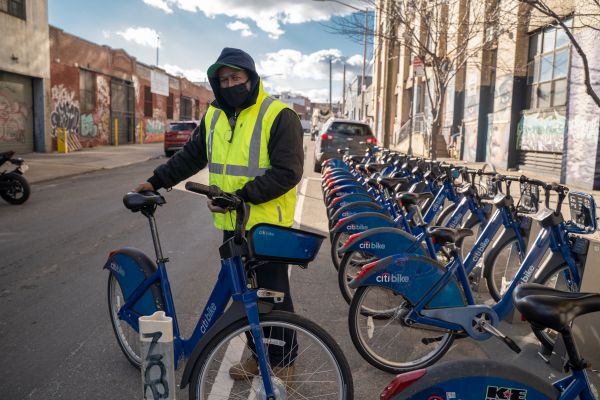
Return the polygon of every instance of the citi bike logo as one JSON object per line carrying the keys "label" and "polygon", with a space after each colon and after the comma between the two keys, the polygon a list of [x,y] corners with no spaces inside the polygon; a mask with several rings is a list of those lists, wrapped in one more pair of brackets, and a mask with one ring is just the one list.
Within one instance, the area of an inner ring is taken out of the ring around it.
{"label": "citi bike logo", "polygon": [[451,228],[455,228],[458,226],[464,215],[462,214],[458,214],[460,215],[457,215],[449,222],[448,227]]}
{"label": "citi bike logo", "polygon": [[473,261],[476,262],[480,259],[485,249],[490,241],[490,239],[488,238],[486,238],[475,251],[473,257]]}
{"label": "citi bike logo", "polygon": [[385,249],[385,244],[377,242],[374,242],[367,241],[360,243],[359,248],[362,249]]}
{"label": "citi bike logo", "polygon": [[114,272],[119,275],[123,277],[125,276],[125,271],[121,265],[113,261],[110,265],[109,268]]}
{"label": "citi bike logo", "polygon": [[275,234],[274,233],[267,230],[259,230],[258,233],[259,235],[266,236],[275,236]]}
{"label": "citi bike logo", "polygon": [[204,334],[207,330],[210,324],[211,320],[214,315],[216,311],[216,307],[215,303],[211,303],[208,307],[206,313],[205,313],[200,326],[200,331]]}
{"label": "citi bike logo", "polygon": [[521,279],[521,283],[527,283],[530,279],[535,269],[534,265],[531,265],[525,272],[522,278]]}
{"label": "citi bike logo", "polygon": [[383,273],[383,274],[376,277],[376,281],[380,283],[408,283],[410,279],[409,278],[408,276],[403,275],[399,273],[392,274],[388,272]]}
{"label": "citi bike logo", "polygon": [[369,227],[363,224],[351,224],[347,225],[347,230],[352,231],[363,231],[369,229]]}

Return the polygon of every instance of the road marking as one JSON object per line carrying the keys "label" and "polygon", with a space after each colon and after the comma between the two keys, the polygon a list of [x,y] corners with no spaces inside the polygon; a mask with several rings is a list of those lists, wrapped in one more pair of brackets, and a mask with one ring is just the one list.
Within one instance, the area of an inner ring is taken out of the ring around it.
{"label": "road marking", "polygon": [[208,397],[208,400],[222,399],[224,394],[228,395],[230,394],[234,384],[234,380],[229,375],[229,370],[233,364],[241,361],[242,356],[245,348],[245,344],[241,337],[237,336],[230,341],[229,343],[210,393]]}
{"label": "road marking", "polygon": [[294,228],[299,228],[301,224],[303,208],[304,200],[308,182],[308,178],[304,178],[299,190],[297,202],[294,217]]}

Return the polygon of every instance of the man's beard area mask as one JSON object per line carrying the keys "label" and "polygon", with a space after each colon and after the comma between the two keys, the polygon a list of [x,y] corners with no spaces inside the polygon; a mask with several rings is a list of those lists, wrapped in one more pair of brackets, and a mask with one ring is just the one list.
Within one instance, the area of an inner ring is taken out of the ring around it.
{"label": "man's beard area mask", "polygon": [[230,107],[236,108],[241,106],[247,100],[250,93],[247,87],[248,80],[241,84],[225,88],[221,88],[221,94]]}

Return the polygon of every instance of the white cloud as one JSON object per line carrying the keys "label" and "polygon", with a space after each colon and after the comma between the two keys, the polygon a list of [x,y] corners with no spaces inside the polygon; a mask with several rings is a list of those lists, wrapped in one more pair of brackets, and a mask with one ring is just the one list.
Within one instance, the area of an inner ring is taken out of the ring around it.
{"label": "white cloud", "polygon": [[176,65],[168,64],[159,66],[163,69],[170,74],[178,76],[183,76],[189,80],[193,82],[201,82],[207,80],[207,76],[206,71],[198,69],[185,69],[180,67]]}
{"label": "white cloud", "polygon": [[226,25],[227,28],[233,31],[241,31],[241,35],[242,37],[246,37],[255,36],[255,35],[250,28],[249,25],[238,20],[235,21]]}
{"label": "white cloud", "polygon": [[[341,51],[337,49],[325,49],[309,54],[303,54],[297,50],[289,49],[282,49],[277,52],[266,54],[265,58],[259,61],[257,69],[261,75],[268,76],[277,76],[278,80],[283,79],[296,79],[325,80],[329,80],[329,63],[331,58],[332,66],[332,80],[343,80],[343,68],[344,58]],[[355,55],[347,59],[346,72],[346,80],[349,81],[355,76],[360,73],[362,66],[362,57],[359,55]]]}
{"label": "white cloud", "polygon": [[157,37],[160,34],[153,29],[146,27],[128,27],[125,31],[121,31],[115,32],[119,35],[122,36],[125,40],[133,42],[138,44],[142,46],[151,47],[155,48],[157,44]]}
{"label": "white cloud", "polygon": [[158,8],[168,14],[174,13],[173,12],[169,5],[170,1],[164,0],[143,0],[144,3],[152,7]]}
{"label": "white cloud", "polygon": [[110,39],[111,37],[111,32],[106,30],[103,30],[102,33],[103,38],[106,39]]}
{"label": "white cloud", "polygon": [[[239,19],[249,19],[255,22],[258,28],[267,33],[273,40],[284,34],[281,24],[297,24],[312,21],[327,21],[334,15],[347,15],[357,11],[334,2],[328,1],[268,0],[221,0],[217,1],[211,0],[143,0],[147,4],[162,9],[169,14],[174,7],[191,12],[202,12],[208,17],[213,17],[221,15]],[[362,0],[346,0],[347,3],[360,9],[364,8],[366,3]]]}

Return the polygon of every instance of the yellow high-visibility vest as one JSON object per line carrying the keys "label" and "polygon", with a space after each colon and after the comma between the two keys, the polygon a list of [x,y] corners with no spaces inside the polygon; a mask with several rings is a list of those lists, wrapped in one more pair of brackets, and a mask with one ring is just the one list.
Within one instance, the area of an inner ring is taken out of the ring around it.
{"label": "yellow high-visibility vest", "polygon": [[[233,133],[225,112],[213,106],[209,107],[205,116],[205,122],[209,176],[209,184],[218,186],[222,190],[226,192],[234,192],[256,177],[264,174],[271,166],[268,153],[268,144],[272,125],[276,117],[283,109],[288,108],[285,104],[270,97],[264,90],[260,81],[258,97],[255,104],[241,111],[237,119]],[[252,228],[256,223],[268,223],[287,227],[292,226],[296,202],[296,187],[279,197],[262,204],[255,204],[249,203],[250,212],[246,229]],[[213,213],[214,224],[217,229],[234,231],[236,216],[234,211],[225,213]]]}

